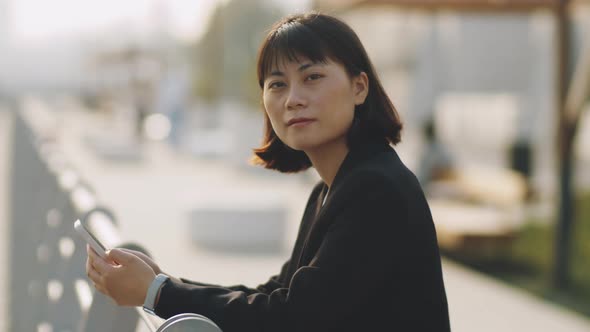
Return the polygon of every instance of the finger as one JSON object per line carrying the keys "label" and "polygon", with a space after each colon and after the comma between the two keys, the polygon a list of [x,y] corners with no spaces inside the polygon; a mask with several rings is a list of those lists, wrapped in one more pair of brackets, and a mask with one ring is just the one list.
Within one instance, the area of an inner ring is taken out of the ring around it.
{"label": "finger", "polygon": [[102,285],[103,281],[103,277],[95,270],[94,269],[90,269],[87,274],[90,280],[96,285]]}
{"label": "finger", "polygon": [[95,256],[99,256],[97,252],[88,244],[86,244],[86,246],[88,254],[93,254]]}
{"label": "finger", "polygon": [[87,272],[91,269],[97,269],[95,268],[96,262],[96,256],[90,253],[88,254],[87,265]]}
{"label": "finger", "polygon": [[107,257],[117,262],[122,265],[128,265],[133,262],[140,258],[135,255],[135,254],[119,249],[112,249],[107,252]]}
{"label": "finger", "polygon": [[135,255],[137,255],[139,252],[138,251],[126,248],[118,248],[116,249],[124,251],[130,253],[131,253]]}
{"label": "finger", "polygon": [[98,257],[110,263],[112,263],[112,265],[118,265],[115,261],[111,261],[113,260],[107,258],[107,259],[104,258],[95,251],[92,247],[87,244],[87,249],[88,255],[89,257],[98,258]]}
{"label": "finger", "polygon": [[103,259],[97,256],[91,261],[91,265],[99,274],[104,275],[110,272],[115,268],[114,266]]}
{"label": "finger", "polygon": [[87,252],[88,256],[94,259],[98,257],[100,257],[87,243]]}
{"label": "finger", "polygon": [[125,248],[117,248],[117,249],[136,256],[137,257],[145,261],[146,256],[141,252],[138,251]]}
{"label": "finger", "polygon": [[87,257],[86,267],[87,275],[91,268],[92,269],[96,269],[95,267],[96,263],[95,262],[97,258],[99,258],[92,250],[92,249],[87,246],[88,258]]}
{"label": "finger", "polygon": [[91,259],[87,259],[86,264],[86,274],[89,276],[90,271],[92,270],[96,272],[96,273],[100,275],[96,270],[93,265],[93,263]]}

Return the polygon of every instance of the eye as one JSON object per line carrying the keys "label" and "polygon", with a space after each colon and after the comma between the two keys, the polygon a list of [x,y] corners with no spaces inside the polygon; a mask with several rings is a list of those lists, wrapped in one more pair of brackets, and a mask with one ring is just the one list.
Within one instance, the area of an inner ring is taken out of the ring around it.
{"label": "eye", "polygon": [[269,89],[276,89],[285,86],[285,83],[280,81],[276,81],[269,83],[268,88]]}
{"label": "eye", "polygon": [[315,80],[319,79],[323,77],[323,75],[315,73],[313,73],[306,77],[306,80],[310,81],[311,80]]}

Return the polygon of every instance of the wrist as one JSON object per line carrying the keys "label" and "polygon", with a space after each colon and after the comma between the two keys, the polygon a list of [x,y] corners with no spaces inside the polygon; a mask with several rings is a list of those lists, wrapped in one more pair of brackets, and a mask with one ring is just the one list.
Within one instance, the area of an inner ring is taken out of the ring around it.
{"label": "wrist", "polygon": [[143,310],[149,313],[155,315],[155,308],[160,297],[161,290],[163,286],[171,277],[161,273],[157,275],[149,286],[143,306]]}

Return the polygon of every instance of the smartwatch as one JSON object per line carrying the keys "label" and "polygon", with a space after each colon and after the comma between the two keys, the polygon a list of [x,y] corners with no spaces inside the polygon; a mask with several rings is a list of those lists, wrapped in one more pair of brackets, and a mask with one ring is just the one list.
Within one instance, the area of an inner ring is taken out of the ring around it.
{"label": "smartwatch", "polygon": [[156,298],[161,288],[166,281],[169,280],[169,276],[164,274],[160,273],[155,278],[150,285],[147,292],[145,300],[143,306],[143,310],[150,314],[155,315],[155,304]]}

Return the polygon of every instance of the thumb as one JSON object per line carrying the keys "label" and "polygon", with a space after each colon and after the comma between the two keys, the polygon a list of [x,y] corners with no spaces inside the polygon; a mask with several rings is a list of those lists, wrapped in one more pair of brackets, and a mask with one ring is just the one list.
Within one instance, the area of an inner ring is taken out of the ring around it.
{"label": "thumb", "polygon": [[108,258],[119,264],[123,265],[127,265],[134,261],[134,259],[137,257],[131,253],[125,251],[121,249],[112,249],[107,252],[107,254]]}

